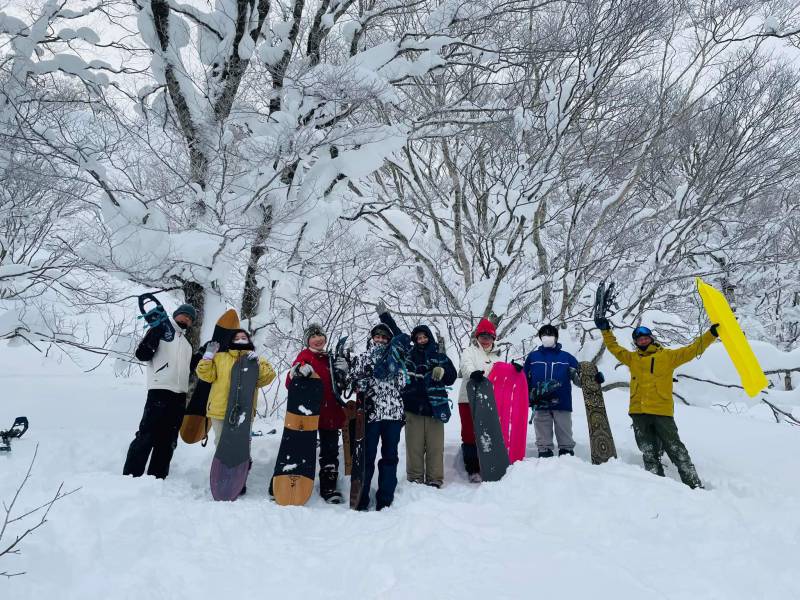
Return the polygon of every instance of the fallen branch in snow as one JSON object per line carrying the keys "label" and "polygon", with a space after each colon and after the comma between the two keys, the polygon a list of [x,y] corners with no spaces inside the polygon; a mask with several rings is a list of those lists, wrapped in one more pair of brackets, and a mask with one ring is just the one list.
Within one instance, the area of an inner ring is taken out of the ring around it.
{"label": "fallen branch in snow", "polygon": [[772,409],[773,415],[776,420],[776,424],[781,422],[781,415],[788,420],[789,424],[797,426],[800,426],[800,421],[792,414],[776,406],[767,400],[763,398],[760,400]]}
{"label": "fallen branch in snow", "polygon": [[[39,521],[20,534],[16,535],[14,540],[4,548],[0,544],[0,558],[7,555],[20,555],[19,545],[23,540],[45,524],[49,513],[55,503],[67,496],[77,492],[80,488],[74,489],[68,492],[62,492],[63,482],[59,485],[55,494],[51,500],[16,517],[12,517],[12,512],[18,500],[23,489],[29,480],[38,452],[38,443],[35,448],[34,453],[23,480],[17,488],[11,502],[7,505],[3,503],[5,515],[0,532],[0,541],[2,541],[7,531],[9,525],[18,522],[43,509],[45,509]],[[23,572],[13,572],[0,570],[0,575],[9,578],[26,574]]]}
{"label": "fallen branch in snow", "polygon": [[[781,415],[792,425],[800,426],[800,419],[798,419],[792,414],[778,407],[762,397],[760,400],[772,410],[777,423],[781,423]],[[729,388],[743,389],[742,386],[735,384],[726,384],[704,379],[682,374],[676,376],[681,377],[722,387]],[[764,372],[771,374],[786,372],[788,369],[781,369],[776,371]],[[718,403],[713,406],[720,406]],[[800,370],[800,369],[790,369],[793,370]]]}
{"label": "fallen branch in snow", "polygon": [[695,381],[707,383],[718,386],[728,388],[744,389],[741,385],[734,384],[727,384],[705,379],[683,374],[677,374],[676,377],[690,379]]}

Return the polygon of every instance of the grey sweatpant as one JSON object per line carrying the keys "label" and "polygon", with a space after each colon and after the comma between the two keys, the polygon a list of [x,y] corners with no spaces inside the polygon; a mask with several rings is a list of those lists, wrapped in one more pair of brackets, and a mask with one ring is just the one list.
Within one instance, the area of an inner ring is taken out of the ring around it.
{"label": "grey sweatpant", "polygon": [[540,452],[546,450],[554,451],[553,436],[554,429],[558,444],[559,450],[573,450],[575,446],[572,431],[572,415],[571,411],[554,410],[537,410],[534,413],[534,425],[537,447]]}
{"label": "grey sweatpant", "polygon": [[405,439],[406,443],[407,480],[411,481],[442,484],[444,479],[444,425],[441,421],[428,416],[421,416],[406,411]]}

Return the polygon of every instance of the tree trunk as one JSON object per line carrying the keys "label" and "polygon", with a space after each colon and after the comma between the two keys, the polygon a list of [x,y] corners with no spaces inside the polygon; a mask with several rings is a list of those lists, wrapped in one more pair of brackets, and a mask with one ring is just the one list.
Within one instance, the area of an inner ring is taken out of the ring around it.
{"label": "tree trunk", "polygon": [[193,349],[197,350],[202,342],[200,338],[204,319],[205,298],[206,294],[205,288],[201,284],[191,281],[182,282],[182,288],[185,298],[185,302],[191,304],[195,309],[197,314],[197,318],[191,327],[187,330],[186,335],[187,339],[191,344]]}
{"label": "tree trunk", "polygon": [[[260,261],[266,251],[266,241],[271,231],[272,225],[272,206],[262,206],[262,219],[251,247],[245,278],[244,288],[241,306],[241,321],[250,320],[257,314],[263,290],[258,284],[257,277]],[[249,325],[248,329],[253,330]]]}

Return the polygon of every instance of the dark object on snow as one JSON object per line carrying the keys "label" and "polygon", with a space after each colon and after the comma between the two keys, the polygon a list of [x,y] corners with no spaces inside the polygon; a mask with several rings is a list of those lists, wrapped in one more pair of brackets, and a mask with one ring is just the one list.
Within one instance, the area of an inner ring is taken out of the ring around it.
{"label": "dark object on snow", "polygon": [[270,485],[271,493],[279,505],[304,505],[312,494],[316,470],[317,432],[324,385],[318,375],[314,374],[310,377],[295,376],[289,385],[283,434],[277,456],[273,477]]}
{"label": "dark object on snow", "polygon": [[16,418],[11,428],[5,431],[0,431],[0,452],[7,452],[11,450],[10,439],[20,438],[26,432],[29,427],[29,423],[27,417],[22,416]]}
{"label": "dark object on snow", "polygon": [[478,383],[471,379],[467,383],[467,394],[472,415],[476,442],[480,466],[480,472],[482,480],[487,482],[498,481],[504,476],[509,465],[509,457],[504,441],[496,405],[492,383],[488,379],[484,378]]}
{"label": "dark object on snow", "polygon": [[250,446],[253,410],[253,401],[259,374],[259,365],[257,360],[248,359],[246,354],[242,354],[232,368],[228,403],[220,437],[211,466],[210,477],[210,484],[212,495],[215,500],[231,501],[236,500],[245,486],[250,466]]}
{"label": "dark object on snow", "polygon": [[591,450],[591,460],[593,464],[601,464],[617,456],[616,450],[606,411],[601,387],[597,380],[598,371],[596,365],[590,361],[580,362],[579,370],[588,424]]}

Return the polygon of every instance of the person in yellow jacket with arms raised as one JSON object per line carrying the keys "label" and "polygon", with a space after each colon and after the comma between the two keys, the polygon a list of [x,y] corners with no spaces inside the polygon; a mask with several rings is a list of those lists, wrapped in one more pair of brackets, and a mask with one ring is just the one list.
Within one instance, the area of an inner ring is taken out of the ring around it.
{"label": "person in yellow jacket with arms raised", "polygon": [[[246,330],[236,330],[232,332],[230,344],[222,352],[218,343],[212,341],[207,344],[205,353],[196,368],[196,374],[202,380],[212,384],[209,396],[206,413],[211,422],[215,435],[215,443],[219,443],[230,394],[231,374],[233,366],[242,354],[246,354],[249,359],[258,362],[259,374],[256,386],[260,388],[270,384],[276,377],[276,373],[267,360],[257,354]],[[253,399],[253,412],[255,413],[257,397],[257,390]]]}
{"label": "person in yellow jacket with arms raised", "polygon": [[633,330],[634,351],[622,348],[611,331],[609,320],[604,317],[595,317],[595,324],[601,330],[605,346],[620,362],[628,367],[631,373],[629,413],[632,419],[635,438],[638,446],[642,452],[645,469],[660,476],[665,476],[660,456],[665,452],[678,469],[682,482],[692,488],[703,488],[702,483],[686,448],[679,436],[674,417],[674,404],[672,392],[674,369],[700,355],[718,338],[717,324],[688,346],[674,349],[666,348],[657,342],[649,328],[640,326]]}

